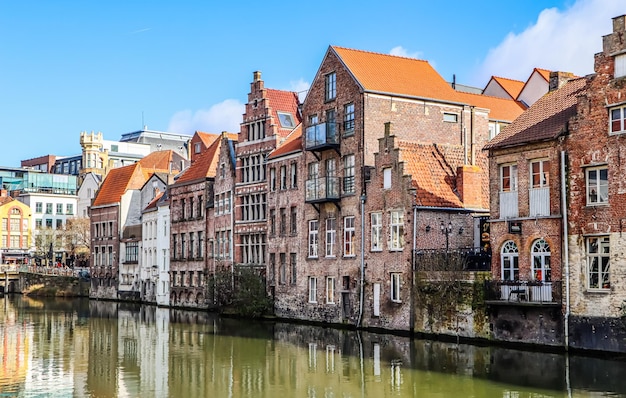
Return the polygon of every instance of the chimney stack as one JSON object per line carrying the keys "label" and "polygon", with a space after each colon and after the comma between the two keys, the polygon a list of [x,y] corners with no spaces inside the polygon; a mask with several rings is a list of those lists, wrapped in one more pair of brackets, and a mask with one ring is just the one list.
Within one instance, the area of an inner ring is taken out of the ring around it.
{"label": "chimney stack", "polygon": [[549,92],[555,91],[561,87],[569,80],[575,77],[572,72],[550,71],[549,88]]}

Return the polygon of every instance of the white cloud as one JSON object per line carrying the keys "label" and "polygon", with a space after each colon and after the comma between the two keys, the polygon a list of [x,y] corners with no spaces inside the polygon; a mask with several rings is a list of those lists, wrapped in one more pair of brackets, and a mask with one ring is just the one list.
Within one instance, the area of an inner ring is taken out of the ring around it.
{"label": "white cloud", "polygon": [[543,10],[535,23],[519,34],[510,33],[497,47],[490,50],[487,56],[474,75],[470,84],[483,85],[494,75],[525,81],[535,67],[551,70],[567,71],[582,76],[593,72],[594,54],[602,50],[602,36],[612,32],[612,18],[624,14],[624,3],[614,0],[579,0],[563,11],[553,8]]}
{"label": "white cloud", "polygon": [[303,102],[310,87],[310,83],[300,78],[299,80],[295,81],[290,81],[290,86],[289,91],[293,91],[297,93],[299,98],[300,102]]}
{"label": "white cloud", "polygon": [[401,46],[395,46],[397,47],[392,48],[389,53],[390,55],[399,56],[410,58],[412,58],[421,59],[423,53],[419,52],[415,52],[411,53],[406,49]]}
{"label": "white cloud", "polygon": [[183,133],[192,135],[196,130],[200,131],[214,133],[218,133],[225,131],[236,133],[239,131],[239,126],[242,120],[242,116],[246,107],[237,100],[229,99],[212,106],[208,109],[202,109],[194,111],[188,110],[179,111],[171,117],[167,131]]}

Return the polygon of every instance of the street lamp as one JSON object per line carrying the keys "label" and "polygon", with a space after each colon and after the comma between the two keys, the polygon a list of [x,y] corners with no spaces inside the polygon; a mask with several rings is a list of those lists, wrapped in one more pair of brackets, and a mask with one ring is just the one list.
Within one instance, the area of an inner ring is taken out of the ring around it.
{"label": "street lamp", "polygon": [[452,231],[452,224],[450,220],[446,227],[443,221],[441,221],[440,227],[441,233],[445,235],[446,241],[446,254],[448,253],[449,247],[449,235]]}

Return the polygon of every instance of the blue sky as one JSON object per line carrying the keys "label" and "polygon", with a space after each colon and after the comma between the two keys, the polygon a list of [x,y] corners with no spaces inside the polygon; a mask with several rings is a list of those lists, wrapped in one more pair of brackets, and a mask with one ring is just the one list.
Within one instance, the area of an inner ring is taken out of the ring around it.
{"label": "blue sky", "polygon": [[253,71],[261,70],[266,87],[296,91],[307,90],[329,45],[427,59],[447,81],[455,74],[458,83],[484,87],[491,74],[525,81],[534,67],[585,74],[593,73],[593,54],[601,50],[602,36],[612,32],[611,18],[626,13],[626,5],[616,0],[461,1],[427,2],[413,0],[284,2],[280,1],[135,1],[51,1],[1,0],[0,9],[0,166],[19,166],[21,160],[49,154],[64,156],[80,154],[80,131],[101,131],[107,140],[118,140],[123,133],[140,130],[146,124],[149,129],[191,134],[196,130],[237,132]]}

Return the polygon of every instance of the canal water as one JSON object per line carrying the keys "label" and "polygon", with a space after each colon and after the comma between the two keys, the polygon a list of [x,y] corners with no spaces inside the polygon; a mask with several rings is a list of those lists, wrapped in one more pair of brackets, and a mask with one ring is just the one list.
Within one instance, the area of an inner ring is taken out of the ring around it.
{"label": "canal water", "polygon": [[626,397],[626,361],[475,346],[285,323],[243,321],[223,318],[208,313],[101,301],[49,299],[41,300],[18,296],[0,297],[0,397],[279,397],[377,397],[596,397],[601,396]]}

